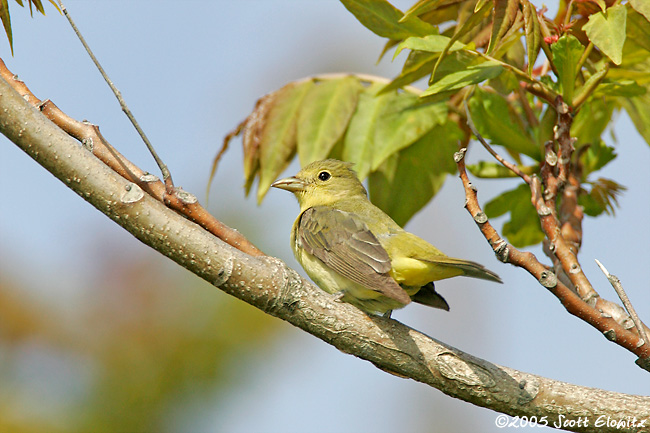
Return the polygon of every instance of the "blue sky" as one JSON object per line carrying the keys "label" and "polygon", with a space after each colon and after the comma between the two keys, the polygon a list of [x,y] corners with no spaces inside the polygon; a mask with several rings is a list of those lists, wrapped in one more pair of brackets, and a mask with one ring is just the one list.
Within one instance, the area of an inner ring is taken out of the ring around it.
{"label": "blue sky", "polygon": [[[176,184],[203,197],[211,161],[224,135],[249,113],[257,98],[292,80],[323,72],[360,72],[392,77],[398,73],[403,53],[393,65],[388,58],[374,65],[384,41],[361,26],[339,2],[312,0],[164,1],[66,1],[67,7],[170,169]],[[650,377],[634,364],[635,356],[604,339],[596,330],[568,314],[557,300],[520,269],[498,263],[464,208],[461,182],[452,176],[436,199],[409,223],[408,228],[450,255],[479,261],[501,275],[503,287],[480,281],[456,279],[437,286],[452,307],[449,313],[416,306],[395,312],[394,318],[460,349],[499,364],[567,382],[628,393],[648,395]],[[398,379],[287,325],[286,337],[268,352],[227,401],[207,401],[197,416],[177,419],[169,431],[342,431],[450,431],[460,429],[494,431],[495,413],[449,398],[438,391],[409,380]],[[0,205],[0,275],[17,275],[38,289],[36,295],[55,303],[75,304],[92,278],[92,267],[87,261],[88,240],[97,234],[119,248],[144,249],[142,245],[61,184],[2,136],[0,140],[0,180],[5,195]],[[34,15],[12,4],[15,56],[11,57],[5,40],[0,41],[0,55],[40,99],[50,98],[69,115],[99,124],[105,137],[136,164],[155,173],[155,166],[64,18],[47,5],[48,16]],[[647,281],[650,203],[647,191],[650,180],[650,150],[623,113],[614,127],[619,157],[601,172],[628,187],[615,217],[585,218],[581,263],[589,278],[604,298],[616,301],[616,295],[594,263],[596,258],[621,279],[640,316],[650,321],[650,292]],[[223,160],[212,189],[209,209],[219,218],[244,232],[253,225],[251,240],[298,270],[289,247],[289,230],[299,208],[290,193],[272,190],[260,207],[243,195],[241,153],[236,142]],[[483,203],[503,189],[505,181],[475,180]],[[487,158],[476,146],[469,158]],[[294,164],[286,172],[291,175],[299,168]],[[240,226],[241,214],[246,215],[245,227]],[[262,416],[249,416],[252,409]],[[399,8],[411,3],[400,1]]]}

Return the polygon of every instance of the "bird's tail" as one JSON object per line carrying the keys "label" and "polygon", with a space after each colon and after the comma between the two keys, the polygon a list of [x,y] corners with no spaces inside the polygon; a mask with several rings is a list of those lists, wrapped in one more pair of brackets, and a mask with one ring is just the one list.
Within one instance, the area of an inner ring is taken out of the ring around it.
{"label": "bird's tail", "polygon": [[464,276],[482,279],[495,282],[502,283],[501,278],[495,273],[486,268],[482,265],[478,263],[466,260],[449,257],[445,257],[436,260],[436,264],[453,268],[461,271]]}

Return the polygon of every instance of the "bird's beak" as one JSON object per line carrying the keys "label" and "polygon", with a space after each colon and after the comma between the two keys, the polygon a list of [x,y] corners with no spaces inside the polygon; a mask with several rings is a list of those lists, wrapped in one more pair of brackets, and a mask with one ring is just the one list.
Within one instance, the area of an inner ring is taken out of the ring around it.
{"label": "bird's beak", "polygon": [[271,184],[271,187],[273,187],[286,190],[291,192],[295,192],[304,191],[306,184],[304,181],[295,177],[287,177],[289,178],[280,179]]}

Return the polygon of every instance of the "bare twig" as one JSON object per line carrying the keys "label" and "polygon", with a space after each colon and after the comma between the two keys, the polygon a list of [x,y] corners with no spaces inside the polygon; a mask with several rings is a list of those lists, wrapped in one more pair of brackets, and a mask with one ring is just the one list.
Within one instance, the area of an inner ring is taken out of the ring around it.
{"label": "bare twig", "polygon": [[486,141],[481,135],[478,131],[473,122],[467,103],[467,99],[464,99],[463,102],[468,125],[472,132],[487,151],[498,161],[507,168],[520,177],[529,185],[531,181],[530,176],[529,176],[521,171],[516,165],[511,163],[507,161],[496,152]]}
{"label": "bare twig", "polygon": [[[603,314],[599,308],[600,304],[593,305],[583,301],[577,294],[559,280],[553,271],[539,261],[533,253],[521,251],[506,242],[493,227],[478,203],[476,188],[472,185],[466,171],[464,157],[467,149],[463,148],[454,156],[464,188],[466,199],[465,206],[500,261],[511,264],[524,269],[537,279],[539,283],[557,297],[569,313],[581,319],[600,331],[611,341],[636,354],[639,358],[644,359],[650,355],[649,345],[641,345],[639,336],[624,327],[609,314]],[[538,176],[531,176],[531,189],[539,189],[541,185]],[[650,372],[650,366],[639,365]]]}
{"label": "bare twig", "polygon": [[173,183],[169,170],[157,153],[141,127],[128,107],[120,92],[109,77],[103,68],[80,32],[62,1],[58,0],[61,10],[64,14],[69,22],[72,28],[100,73],[114,94],[118,101],[122,110],[126,115],[142,139],[155,161],[161,171],[166,188],[167,194],[173,194]]}
{"label": "bare twig", "polygon": [[181,190],[171,195],[166,193],[166,187],[158,178],[143,171],[118,152],[101,134],[97,126],[86,122],[80,122],[70,117],[62,111],[50,100],[42,101],[33,94],[26,85],[8,70],[4,62],[0,58],[0,76],[31,105],[37,108],[54,123],[64,131],[79,141],[99,159],[121,176],[136,184],[155,199],[164,203],[201,226],[225,242],[245,253],[255,256],[265,255],[239,232],[225,225],[214,217],[189,195]]}
{"label": "bare twig", "polygon": [[615,290],[634,323],[640,335],[643,340],[643,344],[650,344],[643,324],[637,314],[625,291],[624,290],[619,278],[609,273],[599,260],[595,259],[595,261],[608,280]]}

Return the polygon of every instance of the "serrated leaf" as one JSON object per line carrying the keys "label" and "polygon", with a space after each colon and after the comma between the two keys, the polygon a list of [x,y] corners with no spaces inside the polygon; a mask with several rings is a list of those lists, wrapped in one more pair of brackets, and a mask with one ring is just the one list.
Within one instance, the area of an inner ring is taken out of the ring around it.
{"label": "serrated leaf", "polygon": [[275,93],[267,114],[261,132],[259,155],[259,181],[257,194],[258,204],[262,200],[273,182],[287,166],[295,153],[297,143],[296,139],[298,111],[303,99],[307,93],[314,85],[312,80],[290,83]]}
{"label": "serrated leaf", "polygon": [[413,16],[400,23],[403,14],[386,0],[341,0],[341,3],[366,27],[374,33],[380,36],[398,40],[405,39],[411,36],[423,36],[437,33],[437,28]]}
{"label": "serrated leaf", "polygon": [[492,32],[487,50],[487,54],[491,54],[500,41],[510,28],[514,22],[518,11],[519,0],[494,0],[493,19]]}
{"label": "serrated leaf", "polygon": [[431,11],[437,8],[439,4],[443,2],[443,0],[420,0],[412,6],[405,12],[403,17],[398,22],[403,22],[407,20],[412,17],[416,17],[420,15]]}
{"label": "serrated leaf", "polygon": [[569,34],[565,34],[556,42],[551,45],[551,50],[554,63],[558,72],[558,81],[562,91],[562,95],[565,101],[573,101],[573,97],[577,70],[576,70],[579,60],[582,55],[584,48],[577,38]]}
{"label": "serrated leaf", "polygon": [[625,30],[626,26],[627,11],[625,5],[618,5],[607,9],[606,12],[600,12],[590,15],[588,22],[583,27],[590,41],[612,60],[616,65],[620,65],[622,61],[622,53],[626,34]]}
{"label": "serrated leaf", "polygon": [[441,188],[448,173],[455,173],[456,167],[452,156],[457,149],[457,141],[462,138],[462,132],[454,122],[447,122],[442,125],[438,125],[417,141],[400,152],[391,156],[374,172],[370,175],[368,184],[371,201],[389,215],[399,224],[403,226],[409,221],[411,217],[426,205]]}
{"label": "serrated leaf", "polygon": [[627,188],[610,179],[600,178],[594,182],[588,182],[593,186],[588,193],[582,190],[578,200],[579,204],[583,207],[585,214],[594,217],[606,213],[614,216],[616,207],[618,207],[618,196],[622,194]]}
{"label": "serrated leaf", "polygon": [[526,43],[526,47],[528,66],[528,74],[531,75],[534,68],[534,65],[540,51],[542,38],[540,26],[535,6],[530,3],[529,0],[521,0],[523,8],[524,24]]}
{"label": "serrated leaf", "polygon": [[637,130],[647,143],[650,144],[650,93],[646,93],[646,94],[632,98],[622,98],[621,103],[626,110]]}
{"label": "serrated leaf", "polygon": [[298,115],[297,138],[297,147],[299,159],[302,166],[317,160],[325,159],[336,143],[342,136],[355,109],[360,91],[362,87],[358,78],[350,76],[340,79],[330,80],[322,82],[312,87],[305,96],[301,104]]}
{"label": "serrated leaf", "polygon": [[633,9],[634,9],[641,14],[650,22],[650,3],[646,0],[629,0],[629,2]]}
{"label": "serrated leaf", "polygon": [[378,85],[374,85],[360,94],[357,106],[351,120],[344,138],[342,156],[343,160],[355,163],[354,167],[362,181],[367,176],[371,169],[372,163],[372,154],[374,147],[376,124],[378,119],[386,104],[390,103],[395,96],[395,93],[389,93],[377,95]]}
{"label": "serrated leaf", "polygon": [[535,141],[528,134],[507,101],[503,96],[477,88],[473,95],[469,100],[469,108],[472,119],[479,133],[492,140],[493,144],[501,145],[512,151],[525,154],[538,161],[540,160],[540,150]]}
{"label": "serrated leaf", "polygon": [[502,72],[503,68],[498,62],[492,61],[487,61],[482,63],[470,66],[465,69],[450,73],[440,78],[421,94],[422,97],[436,94],[447,91],[460,89],[469,85],[476,84],[496,77]]}
{"label": "serrated leaf", "polygon": [[[406,39],[397,46],[393,59],[394,60],[403,49],[415,50],[429,52],[441,52],[450,44],[451,38],[440,35],[429,35],[424,37],[411,37]],[[453,51],[465,48],[465,44],[455,41],[448,50]]]}
{"label": "serrated leaf", "polygon": [[[518,177],[518,175],[502,165],[503,164],[487,161],[480,161],[476,164],[468,164],[467,167],[474,176],[481,178],[509,178]],[[526,174],[531,175],[537,171],[538,167],[536,166],[518,166],[519,169]]]}
{"label": "serrated leaf", "polygon": [[530,189],[527,184],[521,184],[516,188],[505,192],[485,204],[484,211],[489,218],[495,218],[510,212],[510,220],[504,224],[502,231],[503,235],[516,247],[523,247],[536,244],[542,241],[545,237],[540,228],[540,223],[537,213],[530,200],[531,194]]}
{"label": "serrated leaf", "polygon": [[410,94],[399,93],[394,96],[392,101],[383,108],[380,119],[376,126],[374,138],[373,155],[371,170],[375,170],[391,155],[410,145],[424,135],[436,125],[444,123],[447,119],[448,109],[445,102],[431,103],[420,103],[418,97]]}

